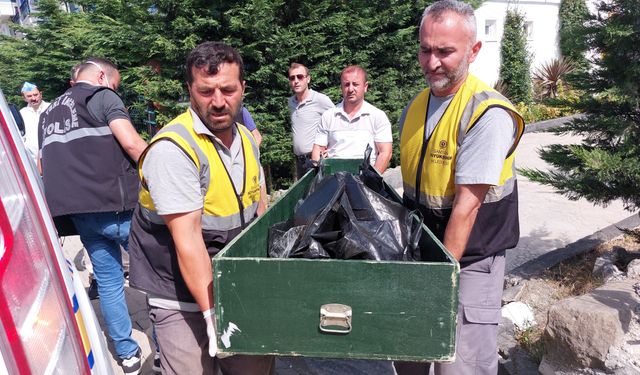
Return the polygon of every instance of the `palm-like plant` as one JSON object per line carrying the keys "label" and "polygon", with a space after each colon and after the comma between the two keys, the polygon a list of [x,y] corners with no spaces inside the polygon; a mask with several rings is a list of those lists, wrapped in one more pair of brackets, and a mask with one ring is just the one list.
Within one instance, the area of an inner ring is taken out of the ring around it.
{"label": "palm-like plant", "polygon": [[544,64],[536,69],[533,75],[534,84],[542,89],[542,93],[544,97],[556,98],[558,96],[558,92],[563,83],[564,77],[568,74],[572,73],[576,68],[575,64],[571,59],[562,57],[551,60],[550,62]]}
{"label": "palm-like plant", "polygon": [[498,79],[493,86],[494,89],[503,95],[506,96],[508,91],[507,85],[502,79]]}

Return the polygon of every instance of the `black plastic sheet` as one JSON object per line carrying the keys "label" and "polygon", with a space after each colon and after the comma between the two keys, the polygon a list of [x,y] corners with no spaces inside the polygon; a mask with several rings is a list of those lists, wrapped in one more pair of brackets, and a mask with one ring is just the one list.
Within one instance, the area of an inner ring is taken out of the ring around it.
{"label": "black plastic sheet", "polygon": [[412,213],[400,204],[383,197],[380,193],[387,194],[384,190],[381,176],[370,167],[367,154],[358,177],[346,172],[339,172],[325,177],[321,167],[310,187],[309,194],[296,209],[292,219],[270,227],[269,257],[355,259],[411,261],[420,259],[418,243],[421,232],[421,222],[413,217]]}

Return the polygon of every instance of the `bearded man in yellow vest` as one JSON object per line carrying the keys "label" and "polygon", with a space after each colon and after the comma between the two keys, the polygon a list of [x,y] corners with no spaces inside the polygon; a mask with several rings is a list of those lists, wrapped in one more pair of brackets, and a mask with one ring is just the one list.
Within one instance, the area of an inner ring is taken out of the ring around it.
{"label": "bearded man in yellow vest", "polygon": [[240,109],[245,85],[242,59],[236,50],[220,42],[204,42],[192,50],[186,61],[186,76],[190,97],[190,108],[168,124],[154,137],[138,163],[142,187],[131,227],[130,246],[130,285],[147,293],[150,319],[154,325],[160,350],[160,366],[163,374],[216,374],[220,368],[223,374],[273,374],[274,358],[266,356],[235,356],[223,359],[216,358],[217,347],[211,259],[255,217],[264,211],[264,179],[257,145],[249,130],[233,120]]}
{"label": "bearded man in yellow vest", "polygon": [[[422,211],[425,223],[461,264],[455,362],[435,364],[435,374],[496,374],[498,365],[497,346],[497,326],[500,320],[506,249],[515,247],[519,238],[517,187],[514,162],[514,151],[524,131],[524,122],[511,103],[499,93],[469,73],[469,65],[475,60],[482,43],[476,40],[476,19],[470,5],[453,0],[441,0],[426,8],[420,23],[418,59],[429,87],[415,96],[405,109],[400,122],[400,148],[405,206]],[[398,374],[428,374],[429,364],[395,362]]]}

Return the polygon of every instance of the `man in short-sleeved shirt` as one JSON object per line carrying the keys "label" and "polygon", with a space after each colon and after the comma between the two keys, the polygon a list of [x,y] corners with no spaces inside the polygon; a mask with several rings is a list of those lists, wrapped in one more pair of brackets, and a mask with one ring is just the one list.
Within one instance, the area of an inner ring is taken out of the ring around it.
{"label": "man in short-sleeved shirt", "polygon": [[146,145],[133,126],[123,102],[116,93],[120,80],[120,75],[115,65],[105,59],[91,58],[79,66],[76,85],[54,100],[40,118],[38,134],[45,197],[58,228],[62,230],[60,223],[72,223],[89,255],[98,287],[101,308],[106,328],[125,374],[138,374],[141,367],[141,350],[131,335],[132,327],[124,293],[124,276],[121,255],[121,247],[128,251],[128,238],[132,212],[135,207],[139,183],[136,172],[136,163]]}
{"label": "man in short-sleeved shirt", "polygon": [[[517,177],[515,173],[514,152],[524,131],[524,122],[511,103],[499,93],[468,72],[469,66],[475,59],[482,45],[476,38],[476,23],[473,9],[470,5],[454,0],[441,0],[425,8],[420,24],[418,59],[429,87],[416,95],[405,109],[400,121],[400,155],[405,205],[422,213],[426,225],[460,263],[455,359],[452,363],[436,363],[433,371],[437,375],[477,374],[494,375],[498,372],[497,328],[501,318],[501,299],[504,279],[505,251],[515,246],[519,238]],[[398,375],[420,375],[429,373],[429,363],[395,362],[394,366]]]}
{"label": "man in short-sleeved shirt", "polygon": [[258,215],[264,212],[264,179],[258,146],[248,129],[233,119],[240,110],[245,85],[242,59],[236,50],[222,42],[203,42],[191,51],[186,62],[186,75],[190,98],[190,108],[166,125],[151,141],[148,149],[139,160],[142,185],[132,224],[131,238],[130,285],[148,294],[149,318],[154,325],[160,351],[160,365],[163,374],[217,374],[219,368],[224,375],[268,375],[274,372],[274,357],[237,355],[217,359],[217,331],[211,258],[244,229]]}
{"label": "man in short-sleeved shirt", "polygon": [[309,84],[311,79],[307,67],[301,64],[293,63],[290,67],[288,73],[288,77],[291,88],[294,93],[288,100],[288,105],[291,115],[293,145],[293,149],[296,159],[296,173],[298,179],[306,172],[304,166],[311,153],[315,138],[322,114],[327,110],[334,107],[333,102],[325,95],[309,88]]}
{"label": "man in short-sleeved shirt", "polygon": [[329,158],[362,159],[368,146],[372,149],[370,162],[379,173],[383,173],[388,166],[392,151],[392,138],[391,125],[385,113],[364,100],[364,96],[368,88],[368,83],[365,70],[358,66],[349,66],[342,71],[341,78],[341,88],[343,95],[343,101],[336,107],[327,111],[323,115],[315,139],[311,158],[318,161],[321,156]]}

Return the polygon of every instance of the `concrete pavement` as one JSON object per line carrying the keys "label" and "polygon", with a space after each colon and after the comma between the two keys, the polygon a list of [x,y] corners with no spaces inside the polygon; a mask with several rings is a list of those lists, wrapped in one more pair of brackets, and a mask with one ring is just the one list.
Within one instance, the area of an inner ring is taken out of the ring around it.
{"label": "concrete pavement", "polygon": [[[520,175],[519,180],[519,200],[521,235],[518,247],[507,252],[507,274],[518,276],[527,276],[556,263],[564,258],[569,257],[620,234],[615,225],[628,228],[640,225],[639,214],[625,210],[621,201],[614,201],[606,207],[596,206],[584,199],[573,201],[555,192],[551,187],[532,182]],[[540,147],[552,144],[571,144],[580,143],[580,137],[568,135],[559,136],[546,132],[535,132],[524,135],[517,151],[516,164],[517,168],[530,168],[548,170],[549,166],[537,156]]]}
{"label": "concrete pavement", "polygon": [[[616,225],[629,228],[640,225],[639,215],[624,210],[621,202],[615,202],[606,207],[595,206],[584,200],[571,201],[548,187],[529,181],[525,178],[519,177],[521,239],[517,248],[509,251],[507,257],[507,277],[528,277],[558,262],[619,234]],[[347,373],[361,373],[392,374],[393,372],[388,364],[378,362],[372,363],[362,362],[358,365],[352,361],[328,361],[285,358],[278,361],[277,373],[281,375],[310,374],[334,374],[345,373],[353,363],[361,370]],[[152,374],[151,367],[153,359],[150,341],[149,321],[146,311],[145,299],[143,294],[127,287],[126,294],[134,329],[133,335],[143,350],[143,374]],[[525,134],[519,147],[516,162],[518,167],[547,169],[548,167],[538,156],[537,150],[542,146],[557,143],[578,143],[580,138],[572,136],[559,136],[549,133],[538,132]],[[83,247],[77,237],[65,238],[64,249],[67,259],[75,259]],[[385,173],[385,180],[392,186],[401,190],[402,186],[398,167]],[[97,316],[101,319],[99,302],[95,299],[93,303]],[[121,370],[114,358],[113,362],[116,373],[121,374]],[[86,270],[84,283],[88,283]]]}

